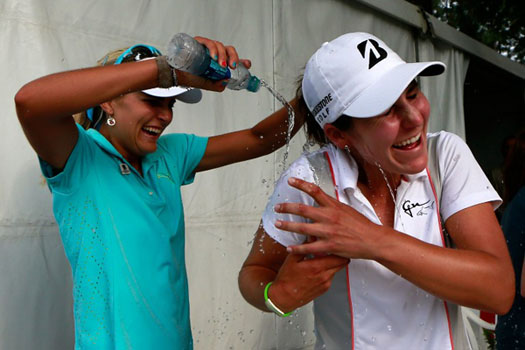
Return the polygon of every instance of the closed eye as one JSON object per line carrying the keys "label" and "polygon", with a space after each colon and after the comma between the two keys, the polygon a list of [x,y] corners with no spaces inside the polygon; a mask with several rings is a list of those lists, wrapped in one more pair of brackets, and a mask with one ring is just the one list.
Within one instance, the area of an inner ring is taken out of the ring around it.
{"label": "closed eye", "polygon": [[153,99],[147,99],[144,101],[150,105],[150,106],[157,107],[161,105],[162,103],[162,101],[161,100]]}
{"label": "closed eye", "polygon": [[419,86],[416,80],[413,80],[406,90],[406,95],[407,99],[415,99],[420,91]]}
{"label": "closed eye", "polygon": [[385,113],[381,114],[381,116],[387,116],[392,112],[393,108],[393,106],[389,108]]}

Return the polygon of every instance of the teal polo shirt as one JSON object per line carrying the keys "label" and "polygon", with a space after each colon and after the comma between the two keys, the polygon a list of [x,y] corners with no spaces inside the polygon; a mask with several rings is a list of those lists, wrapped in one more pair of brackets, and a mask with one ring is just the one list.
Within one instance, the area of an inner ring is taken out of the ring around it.
{"label": "teal polo shirt", "polygon": [[194,170],[202,158],[207,144],[207,138],[184,134],[169,134],[159,138],[157,151],[143,158],[143,177],[120,155],[107,139],[94,129],[86,131],[77,125],[80,136],[62,172],[54,177],[51,166],[41,160],[41,168],[53,194],[53,209],[59,228],[66,255],[71,265],[74,284],[75,349],[193,349],[190,326],[188,290],[184,248],[184,217],[180,187],[193,182]]}

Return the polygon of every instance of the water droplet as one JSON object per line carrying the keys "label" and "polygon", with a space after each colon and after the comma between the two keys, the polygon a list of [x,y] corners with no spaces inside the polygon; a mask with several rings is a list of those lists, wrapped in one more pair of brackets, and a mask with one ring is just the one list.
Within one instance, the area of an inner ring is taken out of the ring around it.
{"label": "water droplet", "polygon": [[292,131],[294,127],[295,121],[295,115],[293,107],[286,101],[286,99],[271,87],[263,80],[261,80],[261,85],[265,87],[270,93],[286,107],[288,112],[288,126],[286,136],[286,148],[284,153],[282,166],[284,170],[289,151],[289,147],[291,136]]}

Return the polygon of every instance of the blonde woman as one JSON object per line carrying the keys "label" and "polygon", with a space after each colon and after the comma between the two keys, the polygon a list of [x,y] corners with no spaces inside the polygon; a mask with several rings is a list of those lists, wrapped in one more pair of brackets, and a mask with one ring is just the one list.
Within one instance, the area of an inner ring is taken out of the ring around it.
{"label": "blonde woman", "polygon": [[[287,111],[282,109],[249,129],[207,138],[188,134],[164,134],[165,129],[172,121],[172,109],[175,102],[196,103],[201,97],[199,88],[220,92],[225,89],[226,81],[211,81],[172,69],[156,48],[141,44],[105,56],[98,67],[62,72],[40,78],[22,87],[15,97],[17,113],[27,138],[38,155],[42,170],[53,194],[53,210],[58,223],[65,251],[73,270],[74,290],[75,348],[83,349],[191,349],[193,345],[190,327],[188,292],[184,253],[184,219],[180,187],[193,182],[195,173],[268,154],[285,143]],[[240,61],[235,48],[201,37],[196,37],[220,65],[234,69]],[[87,130],[76,124],[72,116],[83,111],[87,119],[82,118]],[[247,68],[251,65],[249,60],[241,60]],[[298,121],[294,133],[302,122]]]}

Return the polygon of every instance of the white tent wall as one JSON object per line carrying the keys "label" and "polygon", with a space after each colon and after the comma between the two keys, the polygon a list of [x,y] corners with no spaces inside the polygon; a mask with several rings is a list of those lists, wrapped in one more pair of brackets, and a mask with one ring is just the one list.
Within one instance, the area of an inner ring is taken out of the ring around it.
{"label": "white tent wall", "polygon": [[[252,72],[271,84],[288,99],[294,95],[296,81],[307,59],[323,42],[349,31],[367,31],[378,35],[408,61],[415,60],[417,51],[421,59],[441,59],[450,67],[443,77],[422,79],[422,86],[432,105],[431,130],[447,129],[464,137],[462,88],[468,61],[462,53],[446,45],[415,37],[411,28],[356,2],[351,1],[279,0],[180,1],[4,0],[0,5],[1,74],[5,82],[0,88],[0,101],[5,108],[0,120],[0,155],[3,166],[0,194],[0,349],[69,349],[74,344],[71,289],[71,274],[52,215],[51,196],[41,177],[36,156],[27,142],[17,121],[13,98],[17,90],[25,83],[40,76],[59,71],[90,66],[107,51],[137,43],[149,43],[163,50],[172,34],[183,31],[193,35],[201,35],[235,45],[241,55],[252,59]],[[186,256],[190,287],[191,315],[196,349],[312,349],[315,337],[309,305],[286,320],[257,310],[242,299],[237,286],[238,271],[249,250],[264,206],[283,167],[283,149],[269,156],[197,175],[195,183],[183,189],[187,232]],[[221,94],[205,92],[201,104],[190,106],[178,103],[174,110],[174,120],[168,131],[211,135],[249,127],[282,106],[270,94],[263,90],[257,93],[227,91]],[[287,164],[301,153],[305,138],[302,134],[292,140]]]}

